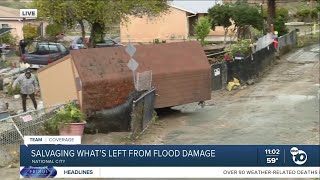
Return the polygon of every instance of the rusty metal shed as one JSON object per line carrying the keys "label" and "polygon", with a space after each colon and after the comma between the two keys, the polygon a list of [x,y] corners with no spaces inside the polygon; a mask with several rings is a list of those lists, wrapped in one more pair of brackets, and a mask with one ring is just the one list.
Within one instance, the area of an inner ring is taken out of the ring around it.
{"label": "rusty metal shed", "polygon": [[[127,66],[130,57],[126,52],[124,47],[114,47],[110,48],[103,48],[87,49],[71,51],[71,55],[64,58],[44,68],[39,71],[39,78],[40,86],[55,86],[56,92],[45,87],[41,87],[43,96],[50,96],[57,97],[57,94],[63,94],[67,86],[76,86],[70,89],[75,89],[76,93],[67,97],[66,101],[75,98],[79,100],[82,108],[85,112],[115,107],[120,104],[124,103],[130,93],[134,90],[133,77],[132,73]],[[179,42],[177,43],[171,43],[144,45],[139,45],[135,46],[137,50],[133,57],[139,64],[137,72],[152,70],[152,84],[156,89],[157,96],[155,106],[157,108],[169,107],[194,102],[209,100],[211,97],[211,70],[206,56],[201,46],[198,42]],[[53,81],[54,74],[46,73],[45,72],[64,61],[70,61],[70,72],[56,68],[56,73],[63,74],[63,78],[67,78],[67,74],[75,81],[71,84],[53,84],[49,82],[44,82],[49,80]],[[46,100],[51,98],[43,98],[45,105],[62,103],[64,102],[54,102],[46,103]]]}

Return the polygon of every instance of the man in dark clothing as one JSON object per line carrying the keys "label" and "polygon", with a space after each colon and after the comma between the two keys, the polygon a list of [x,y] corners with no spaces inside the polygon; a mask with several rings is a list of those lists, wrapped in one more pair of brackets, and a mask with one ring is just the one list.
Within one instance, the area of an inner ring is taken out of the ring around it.
{"label": "man in dark clothing", "polygon": [[226,77],[227,82],[225,83],[227,83],[232,80],[233,71],[232,70],[231,58],[229,53],[227,53],[225,57],[225,59],[227,66],[227,79]]}
{"label": "man in dark clothing", "polygon": [[23,74],[22,74],[14,81],[13,86],[14,87],[16,87],[17,84],[19,84],[21,91],[21,95],[22,101],[23,111],[26,112],[26,102],[27,96],[29,96],[33,103],[35,109],[37,109],[37,103],[35,98],[35,94],[38,90],[38,83],[35,77],[31,72],[32,71],[28,70]]}
{"label": "man in dark clothing", "polygon": [[25,47],[26,49],[27,43],[26,41],[22,39],[21,41],[20,39],[20,43],[19,43],[22,55],[23,54],[27,53],[26,52]]}

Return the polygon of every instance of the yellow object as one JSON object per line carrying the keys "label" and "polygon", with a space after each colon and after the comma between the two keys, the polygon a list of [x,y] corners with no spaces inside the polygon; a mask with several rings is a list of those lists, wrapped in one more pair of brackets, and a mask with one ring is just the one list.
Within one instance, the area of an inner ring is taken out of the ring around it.
{"label": "yellow object", "polygon": [[230,91],[232,90],[234,86],[240,86],[240,83],[238,79],[234,78],[234,80],[228,83],[227,90]]}
{"label": "yellow object", "polygon": [[234,83],[239,84],[239,80],[235,78],[234,79]]}
{"label": "yellow object", "polygon": [[274,31],[274,34],[278,35],[278,31]]}

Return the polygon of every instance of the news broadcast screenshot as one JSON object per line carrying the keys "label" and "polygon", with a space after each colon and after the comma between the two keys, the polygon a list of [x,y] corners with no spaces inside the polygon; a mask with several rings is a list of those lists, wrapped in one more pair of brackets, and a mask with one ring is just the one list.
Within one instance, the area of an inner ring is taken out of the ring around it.
{"label": "news broadcast screenshot", "polygon": [[319,114],[320,92],[319,84],[320,38],[320,0],[0,0],[0,180],[33,179],[51,178],[77,180],[96,179],[289,179],[320,180],[320,125]]}

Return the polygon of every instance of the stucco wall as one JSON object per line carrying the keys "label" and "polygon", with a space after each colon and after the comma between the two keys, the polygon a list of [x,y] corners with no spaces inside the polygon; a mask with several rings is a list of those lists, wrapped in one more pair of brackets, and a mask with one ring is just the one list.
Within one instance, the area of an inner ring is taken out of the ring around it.
{"label": "stucco wall", "polygon": [[39,84],[41,88],[41,94],[45,107],[48,107],[64,103],[71,100],[77,100],[78,98],[77,93],[74,76],[72,69],[71,59],[69,58],[67,59],[62,61],[38,73]]}
{"label": "stucco wall", "polygon": [[130,16],[128,25],[121,25],[120,28],[121,42],[128,42],[128,34],[131,42],[153,42],[154,39],[167,40],[178,40],[178,39],[182,40],[188,38],[188,25],[186,16],[186,12],[174,8],[170,8],[170,12],[159,17],[151,19],[145,16],[141,18],[137,17]]}
{"label": "stucco wall", "polygon": [[[168,13],[164,14],[160,17],[154,18],[152,19],[145,16],[141,18],[132,16],[129,17],[129,22],[125,25],[120,25],[120,32],[121,42],[125,43],[128,42],[128,37],[131,42],[151,43],[156,39],[162,40],[166,40],[168,42],[175,42],[189,39],[189,21],[187,15],[190,13],[174,8],[170,8],[170,10]],[[216,26],[215,29],[210,31],[209,36],[224,36],[224,30],[222,26]],[[228,36],[232,35],[231,29],[234,27],[232,25],[229,29]],[[197,18],[205,15],[203,14],[197,14]]]}
{"label": "stucco wall", "polygon": [[[23,39],[23,28],[24,24],[26,25],[30,24],[32,25],[39,26],[40,24],[40,22],[34,21],[28,21],[24,23],[20,21],[16,20],[0,20],[0,29],[2,26],[2,24],[8,24],[9,26],[9,28],[14,28],[11,30],[11,34],[15,37],[17,37],[17,42],[18,44],[19,40]],[[43,23],[44,29],[44,36],[45,34],[45,29],[48,24],[49,23],[45,22]]]}
{"label": "stucco wall", "polygon": [[[80,79],[80,83],[81,81],[79,74],[73,61],[71,61],[72,65],[72,68],[74,69],[72,69],[74,77],[75,78],[79,78]],[[77,92],[77,96],[80,106],[81,110],[82,108],[82,90],[78,90]]]}
{"label": "stucco wall", "polygon": [[23,38],[23,33],[22,31],[23,23],[19,21],[12,21],[4,20],[0,20],[0,27],[2,27],[2,24],[8,24],[9,26],[9,28],[14,28],[11,31],[11,33],[12,35],[17,37],[17,40],[21,40],[19,39]]}

